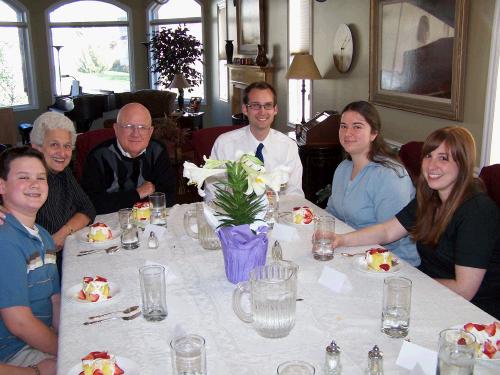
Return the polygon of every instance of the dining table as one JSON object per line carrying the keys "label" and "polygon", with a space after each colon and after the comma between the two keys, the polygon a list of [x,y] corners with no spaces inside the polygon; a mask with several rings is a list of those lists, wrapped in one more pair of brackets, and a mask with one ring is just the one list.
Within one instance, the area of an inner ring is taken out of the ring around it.
{"label": "dining table", "polygon": [[[166,231],[159,239],[159,248],[148,249],[146,232],[139,248],[108,253],[102,251],[86,256],[77,256],[79,251],[93,248],[85,240],[86,227],[68,238],[65,244],[61,294],[61,312],[58,349],[58,375],[78,375],[82,357],[93,351],[106,351],[134,363],[141,375],[172,374],[170,342],[174,337],[188,333],[201,335],[206,341],[207,371],[209,375],[273,375],[281,362],[292,360],[304,360],[315,366],[317,375],[324,373],[325,349],[333,339],[341,349],[342,374],[365,374],[369,352],[376,344],[383,353],[384,375],[411,374],[411,369],[402,367],[396,363],[403,345],[410,343],[424,350],[437,351],[438,335],[441,330],[471,322],[490,324],[495,318],[402,260],[394,272],[369,272],[359,266],[359,256],[342,256],[340,252],[359,253],[378,245],[338,248],[332,261],[314,260],[311,250],[313,225],[296,225],[289,221],[277,221],[293,235],[280,239],[283,258],[298,265],[296,316],[295,326],[287,336],[282,338],[263,338],[250,325],[240,320],[233,311],[232,300],[236,286],[228,281],[225,274],[222,250],[204,250],[197,241],[186,234],[183,222],[184,213],[195,204],[181,204],[169,208]],[[161,322],[150,322],[141,317],[129,321],[118,319],[84,326],[89,317],[141,304],[138,268],[148,264],[160,264],[166,267],[166,295],[168,316]],[[405,339],[390,338],[380,330],[383,282],[387,276],[400,276],[412,280],[410,332]],[[75,298],[75,288],[82,283],[83,277],[97,275],[107,278],[111,282],[113,298],[100,303],[84,303]],[[280,196],[279,213],[287,213],[297,206],[309,206],[316,216],[326,212],[301,196]],[[342,288],[331,288],[323,279],[332,273],[345,278]],[[98,215],[96,220],[118,229],[118,214]],[[482,369],[477,366],[475,374],[500,374],[500,367],[491,367],[493,361]],[[335,231],[342,234],[353,230],[337,218]],[[275,240],[271,230],[269,236],[269,250]]]}

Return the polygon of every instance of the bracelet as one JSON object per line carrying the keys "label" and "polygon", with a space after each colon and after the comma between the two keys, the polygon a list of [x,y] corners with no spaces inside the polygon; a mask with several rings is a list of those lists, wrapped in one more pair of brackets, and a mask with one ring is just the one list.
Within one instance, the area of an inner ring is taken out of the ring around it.
{"label": "bracelet", "polygon": [[35,371],[35,375],[41,375],[41,373],[37,365],[30,365],[27,367],[34,369]]}

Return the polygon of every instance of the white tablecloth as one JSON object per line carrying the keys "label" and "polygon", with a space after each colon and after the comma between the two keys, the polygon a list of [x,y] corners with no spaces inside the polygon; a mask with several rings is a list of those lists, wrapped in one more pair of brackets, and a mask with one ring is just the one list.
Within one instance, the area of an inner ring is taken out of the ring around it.
{"label": "white tablecloth", "polygon": [[[298,279],[298,296],[304,300],[297,302],[296,325],[287,337],[280,339],[268,339],[261,337],[247,324],[238,319],[232,309],[232,294],[235,286],[227,281],[224,271],[222,252],[204,250],[197,242],[186,235],[183,226],[183,215],[190,205],[176,205],[169,212],[167,236],[160,240],[160,248],[155,250],[148,249],[145,240],[139,249],[131,251],[122,250],[112,255],[103,253],[76,258],[76,252],[89,247],[79,242],[77,234],[66,241],[65,249],[62,290],[64,294],[70,288],[80,283],[83,276],[103,275],[120,287],[120,293],[110,301],[98,304],[82,304],[63,297],[59,343],[58,374],[64,375],[90,351],[105,350],[138,363],[142,375],[171,374],[169,343],[173,336],[180,332],[198,333],[206,339],[208,371],[209,375],[254,375],[275,374],[277,365],[283,361],[295,359],[308,361],[316,367],[316,374],[322,374],[326,346],[334,338],[342,350],[343,374],[364,374],[367,362],[367,353],[376,343],[384,353],[385,375],[409,373],[395,364],[403,340],[390,338],[380,332],[381,296],[384,276],[364,273],[353,268],[356,257],[349,258],[340,256],[340,251],[359,252],[369,247],[341,249],[331,262],[320,262],[313,259],[310,252],[312,227],[296,226],[301,239],[294,242],[281,242],[284,258],[295,261],[300,267]],[[439,330],[472,321],[488,323],[495,320],[489,315],[409,265],[404,264],[398,275],[410,278],[413,283],[410,331],[409,337],[413,343],[436,351]],[[116,320],[88,326],[81,325],[89,316],[140,304],[138,269],[148,261],[160,263],[168,266],[167,293],[168,317],[160,323],[147,322],[141,317],[131,321]],[[325,265],[347,275],[354,289],[346,294],[334,293],[317,282]],[[311,203],[300,199],[281,198],[280,210]],[[99,220],[117,226],[117,214],[100,216]],[[337,221],[337,233],[350,231],[346,225]]]}

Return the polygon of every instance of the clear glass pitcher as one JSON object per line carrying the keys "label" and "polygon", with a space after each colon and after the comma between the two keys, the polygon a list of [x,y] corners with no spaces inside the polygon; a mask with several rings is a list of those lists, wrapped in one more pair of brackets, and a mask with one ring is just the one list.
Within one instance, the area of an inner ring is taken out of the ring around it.
{"label": "clear glass pitcher", "polygon": [[[298,266],[291,262],[277,262],[254,268],[250,273],[250,277],[249,281],[239,283],[233,294],[233,309],[238,317],[244,322],[251,323],[253,327],[261,336],[269,338],[279,338],[287,336],[294,326],[295,322],[297,287],[297,278]],[[242,308],[242,297],[247,294],[249,295],[251,311],[247,312]]]}
{"label": "clear glass pitcher", "polygon": [[[218,236],[212,228],[208,223],[204,215],[203,202],[199,202],[195,204],[195,209],[190,209],[185,212],[184,219],[184,227],[187,234],[191,237],[199,240],[200,243],[203,248],[209,250],[214,250],[221,249],[221,245]],[[196,221],[197,232],[193,231],[192,227],[193,221]]]}

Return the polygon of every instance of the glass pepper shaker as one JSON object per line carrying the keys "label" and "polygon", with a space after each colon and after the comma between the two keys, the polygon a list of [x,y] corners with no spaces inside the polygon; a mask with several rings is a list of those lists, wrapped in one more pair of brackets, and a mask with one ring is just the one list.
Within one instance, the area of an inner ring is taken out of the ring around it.
{"label": "glass pepper shaker", "polygon": [[155,249],[159,247],[159,243],[158,239],[153,231],[151,231],[148,240],[148,248]]}
{"label": "glass pepper shaker", "polygon": [[325,368],[324,375],[340,375],[341,373],[342,367],[340,359],[340,348],[333,340],[326,348],[325,364]]}
{"label": "glass pepper shaker", "polygon": [[366,375],[382,375],[384,374],[383,367],[383,354],[380,350],[377,345],[375,345],[372,350],[368,352],[368,363]]}

